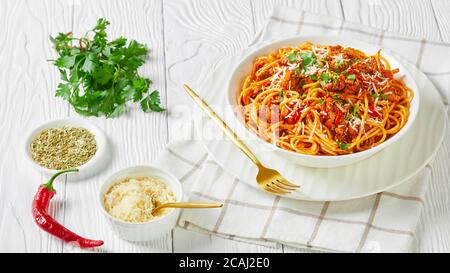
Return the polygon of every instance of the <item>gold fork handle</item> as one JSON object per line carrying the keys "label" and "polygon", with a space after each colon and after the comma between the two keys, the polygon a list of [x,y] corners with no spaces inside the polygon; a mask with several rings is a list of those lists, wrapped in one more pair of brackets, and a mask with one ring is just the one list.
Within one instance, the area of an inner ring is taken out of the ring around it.
{"label": "gold fork handle", "polygon": [[208,115],[222,130],[233,142],[234,144],[238,146],[241,151],[256,165],[260,165],[259,161],[256,157],[243,142],[239,138],[226,124],[209,106],[204,100],[199,97],[197,93],[188,86],[189,85],[184,84],[183,87],[193,99]]}
{"label": "gold fork handle", "polygon": [[203,203],[185,202],[176,202],[172,203],[165,203],[158,206],[152,210],[152,214],[154,214],[161,209],[166,208],[219,208],[223,207],[223,204],[219,203]]}

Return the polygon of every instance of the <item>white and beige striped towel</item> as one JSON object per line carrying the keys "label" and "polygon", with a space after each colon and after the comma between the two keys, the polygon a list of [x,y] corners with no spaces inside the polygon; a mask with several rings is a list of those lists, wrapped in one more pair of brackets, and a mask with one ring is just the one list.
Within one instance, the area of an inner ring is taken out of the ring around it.
{"label": "white and beige striped towel", "polygon": [[[158,163],[164,166],[170,166],[170,170],[177,175],[184,184],[190,200],[224,202],[224,209],[206,210],[185,210],[181,216],[179,223],[181,227],[230,239],[277,247],[281,244],[302,248],[310,248],[320,250],[352,252],[402,252],[411,251],[415,230],[420,214],[431,168],[430,164],[415,177],[406,183],[392,190],[357,200],[334,202],[310,202],[291,200],[269,195],[248,186],[237,178],[231,176],[223,171],[206,152],[200,141],[188,139],[171,144],[159,158]],[[445,105],[450,81],[450,61],[444,61],[441,56],[450,56],[450,45],[419,39],[405,37],[364,26],[357,25],[321,15],[317,15],[280,7],[275,9],[263,28],[257,35],[252,44],[278,38],[281,32],[284,36],[298,34],[339,34],[353,37],[391,49],[415,64],[426,73],[442,93]]]}

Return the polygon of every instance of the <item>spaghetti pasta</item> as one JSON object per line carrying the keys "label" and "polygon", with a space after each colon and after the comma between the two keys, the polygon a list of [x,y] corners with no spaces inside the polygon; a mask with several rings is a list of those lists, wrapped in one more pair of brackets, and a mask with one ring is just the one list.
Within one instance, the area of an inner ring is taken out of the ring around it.
{"label": "spaghetti pasta", "polygon": [[406,86],[401,78],[395,76],[400,70],[391,68],[389,62],[379,52],[370,56],[358,50],[349,47],[321,45],[305,42],[296,47],[285,47],[271,54],[255,58],[251,74],[246,77],[240,90],[239,103],[242,107],[246,126],[264,140],[272,143],[283,149],[311,155],[340,155],[364,151],[382,143],[401,130],[408,119],[410,104],[413,94],[412,90]]}

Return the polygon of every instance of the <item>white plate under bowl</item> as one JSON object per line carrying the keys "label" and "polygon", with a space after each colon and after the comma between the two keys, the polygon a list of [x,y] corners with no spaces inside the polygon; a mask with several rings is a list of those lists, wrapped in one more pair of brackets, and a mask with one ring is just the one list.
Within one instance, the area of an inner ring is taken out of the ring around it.
{"label": "white plate under bowl", "polygon": [[[405,135],[414,122],[418,112],[420,100],[420,93],[414,79],[408,69],[395,58],[387,52],[383,51],[383,55],[389,61],[392,68],[397,68],[401,71],[396,75],[396,78],[401,77],[405,83],[414,93],[410,106],[409,117],[405,124],[400,131],[379,145],[361,152],[343,155],[331,156],[327,156],[307,155],[283,149],[261,139],[254,133],[246,128],[242,111],[235,111],[235,122],[240,130],[247,134],[247,138],[254,137],[258,145],[262,146],[269,151],[288,159],[298,164],[310,167],[333,168],[353,164],[365,159],[373,155],[396,142]],[[352,47],[360,50],[364,52],[368,55],[375,55],[381,47],[358,40],[341,36],[329,35],[312,35],[310,36],[297,36],[266,43],[254,49],[241,60],[230,73],[231,74],[227,84],[227,103],[237,109],[239,108],[238,99],[242,85],[247,75],[251,74],[254,60],[258,57],[269,54],[283,47],[293,47],[297,46],[303,42],[309,41],[315,44],[330,45],[334,45],[338,44],[347,47]]]}
{"label": "white plate under bowl", "polygon": [[107,148],[107,140],[103,132],[97,127],[86,120],[78,119],[60,119],[47,122],[39,126],[28,133],[24,145],[25,157],[29,163],[31,165],[37,170],[42,173],[50,175],[58,171],[46,168],[36,163],[31,156],[31,142],[38,134],[47,129],[67,126],[68,127],[81,127],[86,129],[94,135],[97,146],[97,151],[91,159],[84,164],[78,167],[79,172],[75,174],[68,174],[68,178],[71,180],[76,180],[94,175],[107,163],[109,150]]}
{"label": "white plate under bowl", "polygon": [[[249,147],[266,166],[276,169],[289,180],[298,183],[303,187],[285,197],[294,199],[316,201],[333,201],[353,199],[363,197],[387,190],[406,181],[420,171],[434,156],[443,140],[446,123],[445,107],[437,90],[431,82],[423,73],[400,57],[395,57],[406,67],[414,78],[421,96],[420,108],[414,123],[406,134],[396,142],[369,158],[354,164],[343,167],[331,168],[314,168],[302,166],[264,149],[253,140],[245,140]],[[201,138],[209,153],[226,172],[251,186],[259,189],[255,180],[257,169],[233,143],[225,138],[218,127],[195,106],[195,119],[197,133]],[[235,118],[229,107],[224,107],[227,90],[224,84],[231,70],[241,57],[236,57],[224,63],[210,75],[208,83],[201,89],[201,95],[236,132],[240,137],[245,137],[245,133],[240,132],[235,124]]]}

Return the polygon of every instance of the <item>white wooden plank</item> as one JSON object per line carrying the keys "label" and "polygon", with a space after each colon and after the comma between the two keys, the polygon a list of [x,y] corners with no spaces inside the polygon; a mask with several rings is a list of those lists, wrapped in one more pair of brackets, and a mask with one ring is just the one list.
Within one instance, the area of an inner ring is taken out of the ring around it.
{"label": "white wooden plank", "polygon": [[[0,102],[0,145],[2,153],[0,160],[0,252],[30,252],[61,251],[61,243],[39,229],[35,224],[31,214],[31,205],[32,199],[39,185],[47,178],[34,171],[26,163],[22,152],[24,139],[26,132],[44,121],[67,115],[67,106],[53,97],[58,77],[57,71],[46,60],[52,56],[52,50],[47,35],[57,32],[58,27],[69,28],[71,19],[70,8],[65,1],[52,0],[48,1],[23,1],[7,0],[1,2],[0,15],[0,41],[2,45],[0,49],[0,61],[3,67],[0,72],[0,82],[2,86],[2,98]],[[62,220],[61,198],[59,195],[50,207],[50,211],[58,220]],[[60,193],[64,192],[64,179],[56,184],[56,190]]]}
{"label": "white wooden plank", "polygon": [[254,17],[255,26],[258,31],[262,27],[265,20],[270,14],[274,6],[283,6],[297,9],[301,9],[309,12],[333,16],[338,18],[342,18],[342,13],[341,9],[340,2],[335,0],[252,0],[252,6]]}
{"label": "white wooden plank", "polygon": [[394,1],[384,0],[372,0],[368,1],[352,0],[341,0],[345,20],[372,26],[378,28],[395,32],[414,37],[424,37],[430,39],[439,40],[440,38],[430,1],[421,1],[399,0]]}
{"label": "white wooden plank", "polygon": [[[107,168],[89,179],[75,183],[68,183],[67,187],[66,202],[65,224],[84,235],[105,240],[105,246],[100,250],[110,252],[162,252],[171,251],[171,234],[155,242],[141,243],[131,243],[117,238],[107,224],[98,207],[97,195],[100,186],[107,176],[125,167],[136,165],[149,165],[157,156],[159,151],[164,148],[167,138],[166,113],[144,113],[136,106],[125,116],[117,119],[91,118],[89,120],[103,129],[109,138],[113,153],[112,160]],[[81,35],[94,26],[98,17],[105,17],[112,23],[107,29],[111,39],[123,36],[137,40],[148,45],[151,51],[150,58],[141,70],[141,74],[151,78],[154,83],[153,88],[160,90],[163,102],[166,96],[165,82],[162,1],[149,1],[141,0],[129,1],[123,0],[111,1],[105,0],[97,1],[77,0],[74,7],[74,35]],[[78,114],[71,110],[69,116],[79,118]],[[65,247],[64,251],[73,251],[74,249]]]}
{"label": "white wooden plank", "polygon": [[253,32],[251,13],[249,1],[204,1],[194,0],[188,1],[176,0],[164,2],[166,50],[167,64],[167,83],[170,97],[169,102],[170,110],[176,105],[192,105],[190,99],[181,88],[181,83],[189,83],[194,86],[198,86],[202,84],[214,68],[222,61],[228,57],[233,56],[248,44]]}
{"label": "white wooden plank", "polygon": [[435,16],[440,32],[442,40],[443,41],[449,43],[450,41],[450,1],[446,0],[431,0],[432,6]]}
{"label": "white wooden plank", "polygon": [[[241,51],[250,41],[253,34],[253,28],[250,2],[237,0],[229,1],[201,1],[197,0],[189,1],[177,1],[164,1],[166,51],[167,63],[167,84],[170,112],[175,113],[189,109],[193,106],[191,100],[182,90],[181,85],[186,82],[194,86],[201,86],[214,68],[223,60]],[[275,249],[222,239],[177,228],[173,233],[174,252],[262,252],[281,251],[281,249]],[[175,139],[179,129],[170,125],[170,138]],[[177,119],[174,117],[169,119],[169,124],[176,123]]]}

